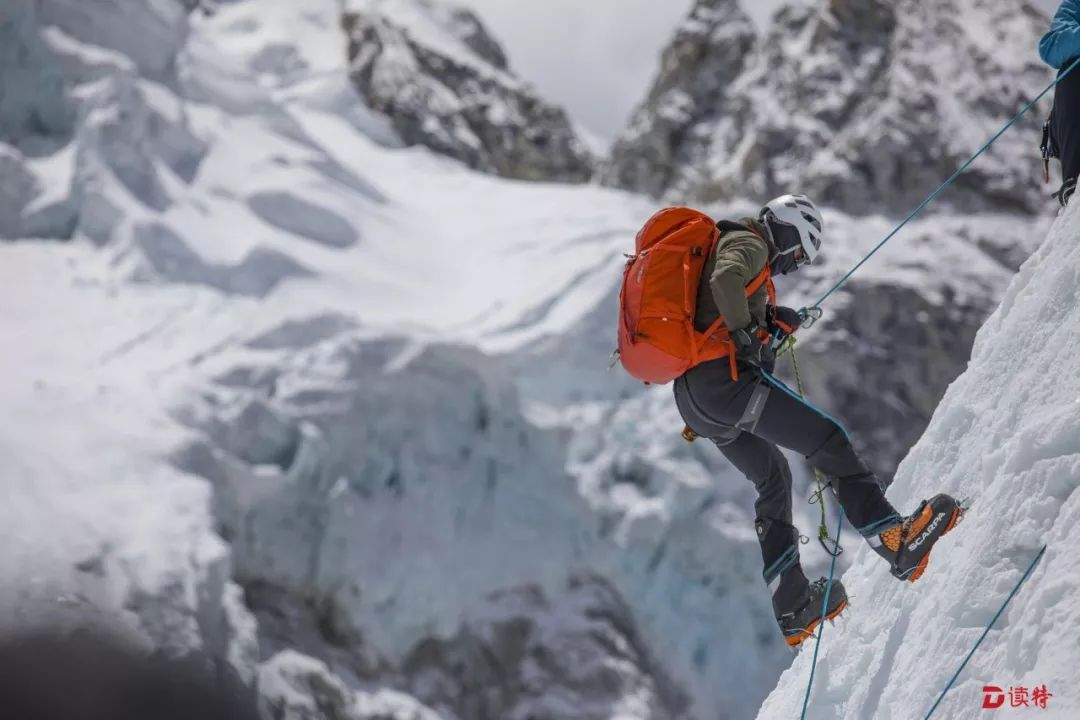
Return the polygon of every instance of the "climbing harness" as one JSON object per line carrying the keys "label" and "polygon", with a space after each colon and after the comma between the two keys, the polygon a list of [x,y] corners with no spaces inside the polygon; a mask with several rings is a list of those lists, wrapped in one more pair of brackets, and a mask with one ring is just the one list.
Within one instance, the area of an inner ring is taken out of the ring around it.
{"label": "climbing harness", "polygon": [[[820,471],[815,467],[813,471],[816,487],[807,503],[818,505],[821,517],[818,530],[818,540],[825,552],[835,558],[844,552],[839,540],[839,535],[835,538],[831,537],[828,529],[824,503],[824,489],[833,487],[831,482],[826,482]],[[753,432],[759,419],[772,386],[762,381],[755,389],[745,411],[732,430]],[[805,395],[795,347],[797,341],[794,335],[788,335],[781,342],[778,335],[774,340],[780,342],[776,354],[777,359],[790,352],[796,383],[798,397],[803,400]],[[681,434],[685,441],[692,443],[700,436],[686,424]]]}
{"label": "climbing harness", "polygon": [[[753,433],[760,419],[771,391],[771,385],[763,380],[759,380],[753,391],[741,416],[730,429],[726,436],[710,438],[721,447],[735,441],[743,431]],[[696,441],[699,435],[686,424],[681,434],[683,439],[691,443]]]}
{"label": "climbing harness", "polygon": [[1046,551],[1047,545],[1043,546],[1001,606],[969,653],[961,664],[926,715],[924,720],[929,720],[948,691],[955,682],[966,665],[1014,596],[1029,576]]}

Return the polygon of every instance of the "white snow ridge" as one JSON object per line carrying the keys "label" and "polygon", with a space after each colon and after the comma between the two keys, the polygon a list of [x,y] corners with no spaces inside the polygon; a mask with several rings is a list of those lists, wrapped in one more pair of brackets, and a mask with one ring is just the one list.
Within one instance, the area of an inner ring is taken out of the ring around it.
{"label": "white snow ridge", "polygon": [[[853,604],[836,626],[825,628],[807,718],[898,720],[924,716],[1044,543],[1047,552],[936,711],[938,718],[984,718],[982,686],[1032,687],[1045,685],[1052,695],[1038,717],[1075,718],[1080,708],[1076,670],[1080,662],[1080,556],[1074,551],[1080,540],[1080,313],[1080,208],[1074,204],[1055,224],[1048,238],[1014,278],[1000,306],[979,332],[968,370],[950,386],[924,435],[902,463],[888,496],[902,512],[940,491],[976,503],[959,527],[936,544],[927,573],[914,585],[896,582],[870,548],[861,548],[843,579]],[[804,652],[784,675],[757,715],[763,720],[800,716],[812,653]]]}
{"label": "white snow ridge", "polygon": [[[632,237],[659,201],[586,181],[594,167],[563,112],[535,95],[472,13],[432,0],[21,0],[0,2],[0,627],[96,622],[123,626],[149,649],[207,656],[253,689],[266,720],[740,720],[799,716],[810,652],[793,660],[778,632],[764,584],[753,522],[754,488],[707,443],[685,444],[670,388],[645,387],[603,367],[614,342],[616,292]],[[938,711],[938,718],[981,717],[982,684],[1046,686],[1054,693],[1041,717],[1080,717],[1077,562],[1080,431],[1080,208],[1068,211],[1005,292],[1009,279],[1051,220],[994,205],[974,215],[948,204],[916,222],[830,302],[830,315],[800,344],[814,398],[850,419],[890,473],[963,363],[973,331],[996,303],[1003,303],[979,335],[969,370],[954,383],[890,490],[902,511],[938,491],[975,499],[969,518],[935,549],[929,572],[914,586],[895,582],[881,560],[845,537],[855,564],[840,568],[854,603],[835,628],[826,626],[810,718],[920,718],[1042,543],[1050,550]],[[831,242],[821,261],[781,289],[795,306],[820,293],[894,224],[854,203],[826,209]],[[803,463],[795,457],[797,525],[814,528]],[[706,209],[732,219],[759,205],[732,195]],[[855,3],[821,0],[812,30]],[[1015,53],[1035,22],[1026,16],[1002,41]],[[802,558],[814,578],[828,559],[811,543]],[[1026,62],[1005,84],[1025,85]]]}

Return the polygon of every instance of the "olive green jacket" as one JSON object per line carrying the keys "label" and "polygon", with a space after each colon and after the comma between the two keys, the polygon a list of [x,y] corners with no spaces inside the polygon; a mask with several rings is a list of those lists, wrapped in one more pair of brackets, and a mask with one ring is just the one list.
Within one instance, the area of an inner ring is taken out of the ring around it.
{"label": "olive green jacket", "polygon": [[767,230],[754,218],[743,218],[736,222],[757,231],[739,230],[723,230],[711,257],[706,259],[698,292],[695,320],[695,329],[704,333],[716,319],[722,316],[729,331],[744,328],[753,321],[760,326],[766,326],[766,306],[768,295],[764,285],[750,297],[746,297],[746,286],[759,275],[769,261],[769,247],[765,239]]}

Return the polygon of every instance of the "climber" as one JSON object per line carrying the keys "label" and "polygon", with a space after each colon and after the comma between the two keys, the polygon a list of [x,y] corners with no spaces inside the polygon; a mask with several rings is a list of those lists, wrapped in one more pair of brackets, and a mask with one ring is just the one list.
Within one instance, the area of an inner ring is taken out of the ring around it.
{"label": "climber", "polygon": [[[758,217],[716,223],[721,233],[713,251],[704,261],[694,317],[694,328],[701,334],[721,317],[730,336],[735,358],[721,357],[695,365],[675,379],[674,392],[680,414],[692,432],[713,442],[738,470],[754,483],[758,493],[755,525],[776,618],[788,644],[795,647],[812,634],[821,619],[826,578],[810,583],[800,567],[798,530],[792,525],[792,476],[780,446],[797,452],[828,477],[847,518],[889,564],[895,577],[915,582],[924,572],[932,546],[957,523],[963,509],[958,501],[944,493],[922,503],[912,515],[902,518],[884,496],[884,487],[856,453],[842,425],[805,402],[772,375],[775,341],[797,331],[806,316],[792,309],[767,302],[774,293],[771,282],[750,291],[756,276],[791,273],[815,259],[821,246],[824,222],[816,206],[804,195],[786,195],[767,203]],[[847,597],[841,582],[833,580],[825,615],[830,620],[846,607]]]}
{"label": "climber", "polygon": [[[1058,157],[1061,161],[1063,185],[1055,195],[1062,205],[1066,205],[1075,188],[1080,168],[1080,69],[1063,78],[1056,88],[1053,108],[1044,141],[1044,157]],[[1041,57],[1050,66],[1061,71],[1067,70],[1080,55],[1080,0],[1063,0],[1054,18],[1050,29],[1041,40],[1039,47]]]}

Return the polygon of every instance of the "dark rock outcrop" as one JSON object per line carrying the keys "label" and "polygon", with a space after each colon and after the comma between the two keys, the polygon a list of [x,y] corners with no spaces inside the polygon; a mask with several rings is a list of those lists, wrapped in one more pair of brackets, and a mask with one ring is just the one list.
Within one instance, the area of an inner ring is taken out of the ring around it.
{"label": "dark rock outcrop", "polygon": [[514,179],[584,182],[592,176],[592,157],[563,110],[541,99],[534,90],[511,74],[503,50],[471,11],[422,0],[406,0],[396,5],[372,0],[351,3],[342,23],[348,36],[351,81],[372,109],[386,116],[404,144],[424,146],[456,159],[475,169]]}
{"label": "dark rock outcrop", "polygon": [[[677,199],[705,202],[742,197],[766,198],[797,189],[851,213],[900,213],[912,208],[1052,78],[1034,51],[1046,19],[1027,2],[1001,4],[987,0],[824,1],[781,9],[768,31],[760,37],[734,0],[699,0],[667,49],[655,85],[614,146],[612,157],[601,176],[609,184]],[[955,184],[934,209],[1033,211],[1043,205],[1032,148],[1040,119],[1033,113]]]}

